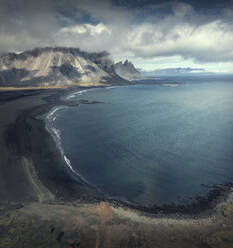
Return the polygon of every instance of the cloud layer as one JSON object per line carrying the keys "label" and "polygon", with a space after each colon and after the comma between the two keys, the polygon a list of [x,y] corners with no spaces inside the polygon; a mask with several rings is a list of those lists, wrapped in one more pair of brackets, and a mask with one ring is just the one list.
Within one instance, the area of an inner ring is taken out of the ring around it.
{"label": "cloud layer", "polygon": [[216,62],[233,61],[233,6],[232,1],[218,2],[209,9],[199,1],[174,2],[170,1],[161,4],[154,1],[112,1],[108,0],[96,1],[87,0],[85,1],[64,0],[54,1],[41,1],[15,0],[14,3],[4,0],[0,0],[0,52],[14,51],[18,51],[32,48],[36,46],[72,46],[91,51],[109,50],[113,55],[122,56],[129,53],[136,58],[146,58],[148,59],[160,56],[164,57],[179,56],[204,63],[209,62]]}

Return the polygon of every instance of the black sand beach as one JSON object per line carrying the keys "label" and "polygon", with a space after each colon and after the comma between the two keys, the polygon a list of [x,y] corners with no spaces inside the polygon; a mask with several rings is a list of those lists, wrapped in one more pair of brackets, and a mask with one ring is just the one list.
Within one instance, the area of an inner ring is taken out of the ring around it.
{"label": "black sand beach", "polygon": [[132,206],[113,200],[108,200],[93,188],[87,185],[71,172],[66,164],[54,140],[45,127],[45,122],[41,116],[50,111],[53,107],[66,105],[73,106],[90,103],[85,101],[79,103],[62,101],[61,97],[77,89],[46,89],[41,90],[29,90],[5,92],[0,92],[0,149],[1,153],[0,170],[0,247],[233,247],[233,214],[232,185],[219,185],[215,187],[207,198],[198,199],[197,203],[187,206],[165,206],[161,208],[147,209],[140,206]]}
{"label": "black sand beach", "polygon": [[[54,103],[59,104],[59,102],[54,100],[62,93],[58,91],[47,92],[43,91],[30,91],[16,92],[1,93],[2,97],[1,112],[1,119],[3,123],[1,130],[2,142],[1,148],[2,152],[1,173],[2,178],[1,183],[1,200],[6,201],[20,201],[18,202],[30,201],[42,198],[50,200],[55,197],[67,196],[68,198],[76,192],[81,192],[82,184],[74,186],[79,183],[70,176],[59,153],[57,152],[57,148],[53,141],[45,129],[45,122],[37,117],[46,112],[54,106]],[[31,187],[31,183],[36,184],[37,180],[43,182],[37,187]],[[49,193],[48,188],[54,193]],[[36,178],[37,173],[40,179]],[[3,97],[5,97],[5,101],[3,103]],[[77,186],[79,190],[75,189]],[[40,166],[42,164],[45,166]]]}

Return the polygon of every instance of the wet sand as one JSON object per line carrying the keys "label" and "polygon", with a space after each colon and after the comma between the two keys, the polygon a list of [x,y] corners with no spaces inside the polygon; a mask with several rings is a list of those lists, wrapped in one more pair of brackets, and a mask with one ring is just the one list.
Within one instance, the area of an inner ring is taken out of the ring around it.
{"label": "wet sand", "polygon": [[224,186],[219,184],[209,199],[201,199],[198,205],[188,206],[184,209],[180,206],[168,206],[164,208],[152,209],[146,209],[140,206],[130,206],[114,200],[110,201],[83,182],[68,169],[53,139],[46,129],[44,120],[40,116],[57,106],[67,105],[76,107],[80,104],[88,104],[88,102],[62,102],[61,97],[77,89],[42,89],[40,90],[25,90],[0,93],[0,149],[1,153],[0,170],[0,247],[207,247],[233,247],[233,200],[232,185]]}

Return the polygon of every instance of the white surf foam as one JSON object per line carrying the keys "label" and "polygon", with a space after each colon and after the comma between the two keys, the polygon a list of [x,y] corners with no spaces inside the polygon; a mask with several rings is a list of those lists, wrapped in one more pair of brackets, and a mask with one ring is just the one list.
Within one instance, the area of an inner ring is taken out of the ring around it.
{"label": "white surf foam", "polygon": [[120,87],[122,86],[110,86],[105,88],[107,89],[107,90]]}
{"label": "white surf foam", "polygon": [[74,98],[78,95],[82,95],[87,92],[98,89],[96,88],[92,89],[91,87],[91,89],[87,89],[75,92],[70,95],[67,96],[66,99],[70,99]]}
{"label": "white surf foam", "polygon": [[54,108],[47,114],[46,118],[50,120],[51,121],[52,120],[56,120],[56,118],[55,113],[59,110],[63,108],[65,108],[65,106],[59,106]]}
{"label": "white surf foam", "polygon": [[89,185],[98,190],[98,191],[103,193],[97,186],[93,184],[88,181],[80,174],[75,170],[73,168],[71,164],[70,158],[69,160],[66,155],[65,156],[63,152],[63,157],[66,163],[72,172],[78,176],[82,181]]}
{"label": "white surf foam", "polygon": [[65,161],[71,170],[75,173],[76,173],[74,169],[72,168],[70,160],[64,155],[65,156],[63,156]]}
{"label": "white surf foam", "polygon": [[100,192],[102,192],[98,187],[89,182],[80,174],[75,170],[72,167],[70,159],[68,159],[65,155],[64,151],[62,147],[61,140],[61,131],[58,129],[54,127],[54,123],[53,123],[56,119],[56,112],[61,109],[66,108],[66,106],[59,106],[54,108],[51,111],[45,115],[44,118],[46,125],[46,130],[50,133],[54,140],[65,162],[70,170],[76,175],[84,182],[96,189]]}
{"label": "white surf foam", "polygon": [[53,127],[52,130],[56,136],[60,141],[61,138],[61,131]]}

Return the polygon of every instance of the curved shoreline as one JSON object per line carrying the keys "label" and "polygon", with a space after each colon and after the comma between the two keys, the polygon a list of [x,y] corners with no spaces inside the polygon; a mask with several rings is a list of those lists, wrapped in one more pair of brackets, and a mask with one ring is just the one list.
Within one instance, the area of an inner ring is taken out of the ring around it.
{"label": "curved shoreline", "polygon": [[[148,214],[157,215],[174,215],[178,214],[191,216],[200,214],[201,216],[206,212],[213,213],[217,204],[221,203],[223,199],[232,191],[233,184],[229,183],[224,185],[218,185],[218,187],[213,187],[205,197],[200,197],[194,202],[187,205],[165,204],[161,206],[147,207],[142,205],[116,199],[107,196],[92,185],[87,183],[78,173],[73,173],[71,165],[68,167],[65,158],[57,139],[54,134],[47,125],[47,116],[52,115],[57,108],[62,108],[66,106],[77,106],[80,104],[92,104],[92,102],[84,101],[85,102],[71,101],[66,97],[75,94],[79,94],[78,92],[84,89],[72,89],[68,90],[58,90],[50,92],[43,92],[41,97],[40,92],[30,91],[37,96],[42,98],[46,103],[27,110],[25,115],[25,111],[21,116],[17,117],[18,121],[21,119],[22,128],[18,131],[18,137],[23,129],[27,130],[29,125],[32,130],[34,126],[39,126],[40,131],[45,133],[42,135],[44,138],[43,146],[49,148],[54,155],[49,155],[50,162],[57,164],[48,170],[44,169],[46,168],[41,169],[41,165],[44,156],[47,157],[48,155],[43,154],[39,154],[39,160],[35,153],[38,151],[31,152],[35,154],[30,154],[30,147],[28,147],[21,156],[26,157],[31,161],[37,172],[39,177],[44,185],[55,195],[57,199],[63,199],[66,201],[71,201],[80,200],[86,202],[95,202],[106,201],[116,206],[126,207],[130,209]],[[55,170],[60,170],[54,183],[51,179],[54,176],[51,174],[58,172]],[[71,180],[70,184],[67,185],[67,180]],[[62,177],[66,178],[62,184]],[[83,192],[80,192],[80,187],[83,188]],[[47,95],[43,97],[43,93],[47,93]],[[12,129],[7,131],[12,132]],[[49,176],[45,175],[47,172]],[[38,123],[42,121],[44,123]],[[58,184],[60,185],[58,190]],[[50,144],[55,143],[56,145]]]}
{"label": "curved shoreline", "polygon": [[[43,115],[42,119],[43,119],[45,123],[45,127],[48,132],[53,138],[56,145],[64,161],[64,162],[72,172],[75,175],[83,182],[87,185],[93,188],[102,193],[97,187],[86,180],[81,174],[74,170],[69,159],[64,152],[61,143],[59,130],[56,129],[53,124],[54,118],[56,118],[55,113],[61,109],[65,108],[67,106],[65,105],[60,105],[53,108],[48,112],[44,114]],[[69,98],[65,97],[65,101],[66,99],[68,104],[69,102],[67,99]],[[79,102],[78,101],[77,106],[81,103]]]}
{"label": "curved shoreline", "polygon": [[[141,248],[145,247],[170,248],[203,248],[232,247],[233,241],[233,192],[223,187],[219,185],[219,194],[214,194],[208,203],[210,208],[197,214],[186,209],[179,213],[176,208],[150,209],[140,206],[132,205],[104,197],[81,181],[71,173],[59,151],[53,138],[46,129],[44,120],[37,117],[49,112],[53,108],[64,103],[59,99],[73,90],[53,90],[49,91],[30,91],[0,94],[0,110],[3,117],[0,121],[0,148],[2,152],[0,167],[0,247],[18,247],[21,243],[25,248],[38,247],[123,247]],[[74,106],[72,102],[66,103]]]}
{"label": "curved shoreline", "polygon": [[[233,182],[229,182],[224,184],[213,185],[205,196],[198,196],[191,202],[185,205],[172,203],[170,204],[164,204],[159,206],[154,204],[154,207],[149,207],[127,201],[117,199],[111,196],[106,195],[93,185],[85,180],[80,174],[73,170],[72,165],[67,162],[65,155],[60,145],[58,144],[59,149],[62,155],[64,161],[68,166],[74,174],[75,174],[85,183],[89,186],[96,189],[101,195],[97,197],[94,195],[90,196],[94,202],[99,201],[106,201],[113,204],[115,206],[127,207],[127,208],[148,214],[159,215],[178,215],[176,214],[187,216],[195,216],[199,215],[201,216],[206,215],[206,211],[208,216],[214,214],[216,206],[220,203],[224,202],[223,198],[224,199],[229,195],[232,190],[233,186]],[[57,100],[62,100],[63,105],[55,106],[55,108],[62,108],[68,105],[71,98],[75,95],[81,92],[85,92],[89,90],[93,90],[93,88],[83,90],[83,89],[72,91],[68,95],[62,96]],[[77,101],[77,105],[82,104],[92,104],[92,102],[88,102],[88,99],[83,102]],[[55,143],[59,142],[56,137],[54,137],[52,129],[50,131],[48,126],[48,130],[54,139]],[[43,115],[47,116],[54,110],[51,110]],[[121,87],[119,86],[112,86],[115,87]],[[103,88],[109,88],[108,86]],[[51,129],[54,127],[50,127]]]}

